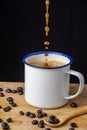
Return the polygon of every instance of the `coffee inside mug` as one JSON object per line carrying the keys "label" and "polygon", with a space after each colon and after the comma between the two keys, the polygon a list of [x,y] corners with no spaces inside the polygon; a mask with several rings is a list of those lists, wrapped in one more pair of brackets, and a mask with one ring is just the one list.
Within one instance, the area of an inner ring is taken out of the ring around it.
{"label": "coffee inside mug", "polygon": [[[72,63],[72,58],[69,56],[65,54],[56,52],[54,53],[55,52],[46,51],[44,52],[36,52],[26,55],[26,57],[24,57],[25,61],[25,63],[31,66],[45,68],[51,68],[62,67]],[[47,56],[43,55],[47,53],[48,55]],[[48,66],[47,67],[43,66],[47,64]]]}

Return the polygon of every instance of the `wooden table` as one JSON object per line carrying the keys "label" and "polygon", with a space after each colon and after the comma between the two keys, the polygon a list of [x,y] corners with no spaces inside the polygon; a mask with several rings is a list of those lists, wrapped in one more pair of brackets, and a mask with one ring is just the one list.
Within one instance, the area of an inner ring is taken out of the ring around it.
{"label": "wooden table", "polygon": [[[38,121],[43,119],[44,118],[38,119],[37,117],[35,118],[31,118],[26,116],[25,113],[28,111],[35,113],[37,116],[37,110],[40,108],[35,108],[31,106],[25,101],[24,94],[22,95],[17,94],[19,93],[8,93],[7,94],[6,89],[9,88],[16,91],[17,87],[24,87],[24,83],[20,82],[0,82],[0,88],[4,88],[3,89],[2,93],[4,93],[4,97],[0,97],[0,106],[2,106],[2,110],[1,108],[0,111],[0,118],[2,118],[4,123],[5,121],[6,123],[7,118],[11,117],[13,121],[14,122],[9,123],[10,129],[11,130],[42,130],[46,130],[44,129],[48,127],[45,125],[45,128],[39,128],[38,125],[32,125],[32,123],[31,123],[33,119],[37,119]],[[47,114],[50,115],[55,114],[53,115],[61,114],[63,117],[77,109],[77,108],[74,108],[70,107],[70,103],[74,102],[78,104],[78,107],[80,107],[86,105],[87,105],[87,85],[84,85],[84,89],[82,93],[76,98],[71,100],[64,106],[60,108],[47,110],[45,109],[43,109],[43,112],[49,113]],[[61,126],[56,128],[52,128],[52,130],[69,130],[70,126],[71,128],[70,124],[73,122],[77,123],[78,127],[77,126],[76,130],[87,130],[87,114],[80,116],[70,120],[68,122]],[[16,107],[10,107],[12,108],[9,112],[5,112],[3,109],[5,107],[9,105],[10,106],[7,100],[7,97],[13,97],[14,101],[17,105]],[[70,84],[71,90],[70,94],[74,94],[78,88],[78,84]],[[20,115],[19,112],[19,111],[23,111],[24,113],[24,115]],[[1,124],[3,123],[0,123],[0,130],[2,130]]]}

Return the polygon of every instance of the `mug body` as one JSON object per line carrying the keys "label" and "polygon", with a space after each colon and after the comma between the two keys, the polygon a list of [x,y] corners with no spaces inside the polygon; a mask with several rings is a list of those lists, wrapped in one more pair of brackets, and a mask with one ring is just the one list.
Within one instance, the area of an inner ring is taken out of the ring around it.
{"label": "mug body", "polygon": [[[25,65],[25,98],[27,102],[31,105],[35,107],[44,108],[55,108],[60,107],[67,103],[68,99],[66,99],[63,97],[68,96],[69,92],[69,74],[66,74],[65,72],[70,69],[70,65],[72,62],[72,58],[69,56],[65,54],[56,52],[49,51],[45,51],[43,52],[37,52],[31,53],[23,57],[23,61]],[[56,60],[66,63],[62,66],[50,68],[47,68],[35,66],[32,66],[29,62],[37,60],[44,61],[46,57],[43,55],[46,53],[48,53],[47,59],[50,60]]]}

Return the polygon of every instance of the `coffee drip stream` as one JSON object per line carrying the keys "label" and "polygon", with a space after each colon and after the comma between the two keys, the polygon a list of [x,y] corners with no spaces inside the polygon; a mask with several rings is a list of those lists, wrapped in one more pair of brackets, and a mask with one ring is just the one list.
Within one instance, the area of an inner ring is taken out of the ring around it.
{"label": "coffee drip stream", "polygon": [[[45,29],[45,35],[47,38],[50,30],[49,25],[49,10],[50,0],[46,0],[45,3],[46,7],[46,11],[45,15],[46,25],[44,31]],[[48,41],[44,41],[45,48],[47,51],[50,44],[50,42]],[[44,65],[45,68],[48,68],[49,66],[47,62],[47,58],[46,57],[46,61],[45,59],[46,63]],[[43,55],[47,57],[48,55],[48,54]]]}

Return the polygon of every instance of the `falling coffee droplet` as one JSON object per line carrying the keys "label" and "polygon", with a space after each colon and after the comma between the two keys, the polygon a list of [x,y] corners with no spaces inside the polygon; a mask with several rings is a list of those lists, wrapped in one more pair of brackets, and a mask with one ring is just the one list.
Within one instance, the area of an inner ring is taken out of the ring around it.
{"label": "falling coffee droplet", "polygon": [[[47,53],[43,56],[48,56],[48,53]],[[47,60],[47,59],[46,58],[46,60]]]}
{"label": "falling coffee droplet", "polygon": [[48,68],[49,67],[48,63],[45,63],[44,66],[44,68]]}
{"label": "falling coffee droplet", "polygon": [[50,44],[50,42],[49,41],[45,41],[44,44],[45,45],[49,46]]}
{"label": "falling coffee droplet", "polygon": [[48,36],[48,34],[50,30],[50,29],[47,25],[45,28],[45,35]]}

